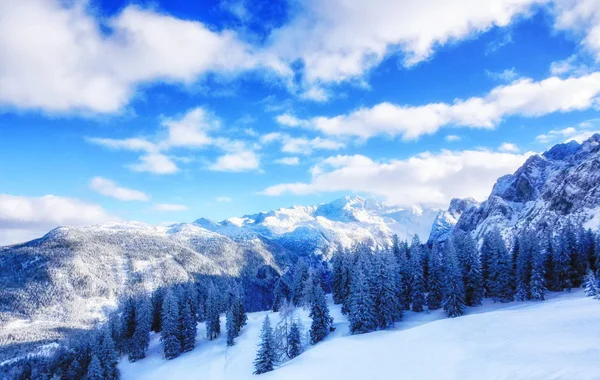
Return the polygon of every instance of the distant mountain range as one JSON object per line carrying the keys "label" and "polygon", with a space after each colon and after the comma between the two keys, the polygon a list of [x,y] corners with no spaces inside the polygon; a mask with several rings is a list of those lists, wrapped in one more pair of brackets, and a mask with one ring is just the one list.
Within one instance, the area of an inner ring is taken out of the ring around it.
{"label": "distant mountain range", "polygon": [[16,355],[53,342],[71,331],[88,328],[115,306],[120,296],[127,291],[151,290],[159,286],[185,281],[202,276],[221,278],[242,278],[253,309],[270,307],[268,295],[276,277],[300,255],[328,259],[338,244],[348,247],[357,241],[371,240],[380,245],[389,245],[394,234],[405,240],[416,234],[425,242],[445,241],[456,229],[470,232],[480,240],[491,228],[501,228],[507,241],[524,228],[557,228],[568,221],[594,228],[600,227],[600,133],[581,144],[574,142],[557,145],[544,154],[532,156],[515,173],[499,179],[487,200],[480,204],[472,199],[452,199],[448,210],[393,207],[377,200],[351,196],[315,206],[295,206],[216,222],[206,219],[162,227],[133,222],[101,226],[57,228],[41,238],[26,243],[0,248],[0,267],[4,268],[0,281],[0,362]]}

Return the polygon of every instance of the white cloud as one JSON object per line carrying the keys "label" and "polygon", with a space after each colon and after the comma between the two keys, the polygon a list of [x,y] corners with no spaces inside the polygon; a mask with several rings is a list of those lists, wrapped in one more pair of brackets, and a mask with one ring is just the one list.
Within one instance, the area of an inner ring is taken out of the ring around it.
{"label": "white cloud", "polygon": [[283,126],[290,127],[297,127],[302,125],[306,123],[306,121],[298,118],[295,116],[291,114],[287,113],[279,115],[274,119],[278,122],[277,123]]}
{"label": "white cloud", "polygon": [[511,82],[516,79],[519,77],[517,76],[519,76],[514,67],[511,67],[513,68],[503,70],[503,71],[499,72],[495,72],[487,70],[486,71],[486,75],[495,80],[501,81],[504,82]]}
{"label": "white cloud", "polygon": [[[218,118],[202,107],[196,107],[177,117],[165,118],[162,122],[163,132],[156,135],[152,140],[140,137],[121,139],[97,138],[86,138],[88,142],[106,147],[110,149],[119,149],[140,152],[145,152],[139,156],[139,162],[127,165],[131,170],[141,172],[148,172],[156,174],[170,174],[178,172],[179,168],[175,162],[188,163],[193,160],[186,157],[174,157],[168,156],[164,153],[176,148],[195,149],[202,149],[210,147],[216,147],[231,154],[226,156],[238,155],[244,152],[245,156],[256,155],[250,150],[259,148],[248,147],[246,142],[213,135],[220,129],[221,123]],[[257,158],[246,165],[253,165],[259,162]],[[222,158],[228,162],[232,157]]]}
{"label": "white cloud", "polygon": [[446,141],[451,142],[460,141],[461,139],[461,137],[457,135],[448,135],[445,137]]}
{"label": "white cloud", "polygon": [[62,225],[80,225],[99,224],[119,221],[117,217],[111,215],[98,205],[87,203],[80,200],[52,195],[47,195],[40,197],[29,197],[4,194],[0,194],[0,240],[0,244],[11,244],[40,237],[50,229]]}
{"label": "white cloud", "polygon": [[143,192],[122,187],[118,186],[115,182],[105,178],[99,177],[95,177],[91,180],[89,185],[91,189],[100,194],[109,197],[117,199],[123,201],[147,201],[151,198]]}
{"label": "white cloud", "polygon": [[182,211],[188,210],[188,208],[186,205],[178,204],[172,204],[162,203],[160,204],[156,204],[155,207],[156,210],[161,211],[169,212]]}
{"label": "white cloud", "polygon": [[287,134],[277,132],[273,132],[262,136],[260,140],[262,144],[267,144],[279,141],[281,142],[281,151],[287,153],[309,155],[315,150],[338,150],[344,148],[345,144],[342,142],[326,138],[318,137],[310,139],[305,137],[293,137]]}
{"label": "white cloud", "polygon": [[515,153],[519,152],[519,148],[514,144],[505,142],[506,143],[501,144],[498,150],[502,152],[508,152]]}
{"label": "white cloud", "polygon": [[234,153],[229,153],[219,157],[209,168],[210,170],[214,171],[237,172],[250,171],[258,169],[260,166],[260,161],[257,155],[252,151],[241,151]]}
{"label": "white cloud", "polygon": [[220,203],[225,203],[230,202],[233,200],[229,197],[221,196],[216,198],[216,201]]}
{"label": "white cloud", "polygon": [[436,154],[427,152],[402,160],[376,161],[361,155],[340,155],[327,158],[311,169],[312,179],[309,183],[285,183],[272,186],[264,190],[262,194],[274,196],[286,193],[303,194],[344,191],[372,193],[384,197],[391,203],[403,206],[421,205],[445,207],[453,197],[473,197],[479,200],[486,199],[490,192],[495,181],[501,176],[515,171],[532,153],[516,154],[478,150],[454,151],[444,150]]}
{"label": "white cloud", "polygon": [[586,140],[593,135],[600,132],[600,128],[598,124],[600,119],[591,119],[582,122],[575,126],[558,129],[551,130],[544,134],[539,135],[536,137],[536,141],[543,144],[552,144],[574,140],[580,143]]}
{"label": "white cloud", "polygon": [[388,103],[381,103],[369,108],[361,108],[350,113],[331,117],[318,117],[311,119],[309,125],[326,134],[340,136],[344,135],[357,136],[365,139],[378,135],[401,136],[405,139],[415,139],[423,135],[434,133],[444,126],[450,125],[477,128],[495,128],[504,117],[516,115],[528,117],[539,116],[555,112],[566,112],[589,109],[598,105],[598,96],[600,92],[600,71],[585,76],[562,79],[554,76],[538,82],[524,78],[510,84],[496,87],[483,97],[473,97],[465,100],[457,99],[452,104],[442,103],[431,103],[419,106],[401,106]]}
{"label": "white cloud", "polygon": [[[213,31],[200,22],[183,20],[134,5],[128,5],[115,15],[101,22],[90,13],[87,1],[29,0],[27,1],[0,1],[0,14],[7,15],[0,24],[0,49],[3,53],[0,68],[0,105],[31,109],[41,109],[52,112],[84,111],[96,113],[116,113],[129,102],[139,84],[156,81],[189,84],[209,73],[232,75],[244,71],[262,68],[284,75],[290,74],[288,68],[271,55],[257,52],[250,46],[243,43],[233,31]],[[107,28],[111,33],[103,33],[100,28]]]}
{"label": "white cloud", "polygon": [[295,156],[291,157],[285,157],[278,159],[275,160],[275,163],[281,164],[283,165],[294,166],[299,164],[299,158]]}
{"label": "white cloud", "polygon": [[600,0],[555,0],[553,9],[556,17],[555,24],[556,29],[575,33],[579,39],[581,46],[590,53],[595,56],[596,60],[600,60]]}
{"label": "white cloud", "polygon": [[350,2],[343,0],[320,1],[309,0],[300,4],[295,18],[270,36],[271,51],[289,63],[300,60],[303,64],[304,79],[309,91],[318,91],[318,83],[339,82],[361,77],[367,71],[381,62],[386,56],[401,51],[406,65],[411,65],[430,57],[436,47],[485,31],[494,26],[506,26],[518,15],[526,14],[532,5],[547,2],[543,0],[494,0],[490,1],[470,0],[447,1],[433,0],[414,1],[406,0],[376,0],[365,2]]}
{"label": "white cloud", "polygon": [[139,157],[140,162],[128,165],[131,170],[138,172],[147,172],[157,174],[170,174],[175,173],[179,171],[179,169],[172,159],[165,155],[160,153],[149,153],[151,154],[146,154]]}

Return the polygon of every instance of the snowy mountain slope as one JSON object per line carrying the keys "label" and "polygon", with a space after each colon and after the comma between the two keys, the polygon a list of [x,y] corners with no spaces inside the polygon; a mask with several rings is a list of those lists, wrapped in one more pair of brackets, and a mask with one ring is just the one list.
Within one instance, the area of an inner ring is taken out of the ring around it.
{"label": "snowy mountain slope", "polygon": [[160,286],[187,281],[198,276],[243,277],[253,281],[263,267],[279,270],[283,249],[258,239],[237,243],[229,238],[190,224],[168,227],[157,227],[139,223],[125,223],[114,225],[76,228],[66,227],[55,229],[42,238],[25,244],[0,248],[0,265],[3,269],[0,278],[0,362],[7,356],[56,340],[74,329],[89,329],[98,320],[102,320],[110,309],[115,307],[120,296],[127,291],[148,291]]}
{"label": "snowy mountain slope", "polygon": [[473,233],[475,237],[482,238],[491,228],[499,227],[508,241],[516,233],[526,228],[534,228],[540,231],[546,228],[555,229],[571,221],[577,225],[581,224],[593,228],[600,226],[600,134],[596,134],[581,144],[573,141],[555,146],[543,154],[530,157],[514,174],[501,177],[495,185],[489,198],[478,207],[466,210],[459,219],[456,228]]}
{"label": "snowy mountain slope", "polygon": [[205,219],[198,219],[194,223],[204,228],[233,238],[237,240],[255,236],[261,236],[276,241],[286,248],[298,251],[309,251],[329,255],[338,243],[346,247],[357,241],[370,239],[382,245],[389,244],[393,234],[398,234],[401,239],[408,239],[416,233],[424,240],[428,235],[433,221],[441,210],[435,209],[423,209],[416,207],[409,209],[396,208],[379,201],[355,196],[347,196],[331,202],[313,206],[295,206],[216,222]]}
{"label": "snowy mountain slope", "polygon": [[429,237],[429,241],[443,242],[447,240],[462,214],[469,209],[475,207],[479,206],[479,203],[472,198],[463,199],[455,198],[451,200],[450,205],[447,211],[440,211],[433,222]]}
{"label": "snowy mountain slope", "polygon": [[[581,289],[569,293],[553,293],[544,303],[520,302],[505,304],[486,303],[483,307],[467,308],[467,315],[453,319],[446,318],[440,310],[430,314],[407,312],[404,320],[398,323],[396,329],[360,335],[348,335],[348,324],[337,305],[330,305],[337,329],[322,342],[271,372],[261,375],[263,379],[308,379],[321,380],[342,379],[355,380],[370,379],[471,380],[487,379],[508,380],[518,379],[595,380],[600,379],[600,363],[597,358],[600,345],[592,331],[600,331],[600,304],[595,300],[584,297]],[[204,339],[204,324],[200,324],[196,349],[170,361],[163,359],[158,335],[153,335],[147,358],[131,364],[124,357],[119,365],[123,380],[156,380],[164,378],[221,380],[226,379],[255,379],[253,364],[259,339],[260,328],[265,312],[249,313],[249,320],[233,347],[227,347],[223,336],[213,341]],[[305,310],[297,312],[306,330],[311,325]],[[278,313],[269,313],[273,324],[278,323]]]}

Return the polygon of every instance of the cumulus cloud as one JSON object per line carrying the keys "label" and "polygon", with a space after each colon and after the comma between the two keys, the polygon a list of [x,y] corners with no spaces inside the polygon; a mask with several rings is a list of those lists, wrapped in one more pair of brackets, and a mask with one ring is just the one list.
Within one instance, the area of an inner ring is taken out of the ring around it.
{"label": "cumulus cloud", "polygon": [[[170,174],[178,172],[179,168],[175,162],[189,163],[191,159],[183,157],[171,157],[164,153],[176,148],[193,149],[204,149],[210,147],[215,147],[230,154],[222,160],[230,162],[233,155],[244,156],[253,159],[246,165],[247,169],[255,164],[257,169],[259,161],[252,149],[244,141],[231,139],[217,135],[221,127],[221,120],[203,107],[196,107],[179,116],[164,118],[161,124],[162,130],[151,139],[139,137],[121,139],[99,138],[86,138],[88,142],[111,149],[127,150],[137,152],[142,152],[137,163],[127,165],[131,170],[141,172],[148,172],[156,174]],[[215,169],[220,166],[213,166]]]}
{"label": "cumulus cloud", "polygon": [[502,70],[504,71],[498,72],[497,72],[486,70],[486,75],[495,80],[505,82],[510,82],[518,78],[518,76],[519,76],[514,67],[511,67],[513,68]]}
{"label": "cumulus cloud", "polygon": [[95,177],[90,181],[89,188],[102,195],[123,201],[146,201],[151,200],[149,196],[143,192],[118,186],[114,181],[100,177]]}
{"label": "cumulus cloud", "polygon": [[510,152],[514,153],[519,152],[519,149],[516,144],[504,142],[506,143],[501,144],[498,150],[502,152]]}
{"label": "cumulus cloud", "polygon": [[415,139],[423,135],[432,134],[445,126],[456,126],[494,129],[505,117],[517,115],[527,117],[533,117],[558,112],[567,112],[587,109],[598,106],[598,96],[600,92],[600,71],[585,76],[565,78],[552,77],[537,82],[527,78],[520,79],[510,84],[496,87],[483,97],[474,97],[464,100],[458,99],[451,103],[432,103],[416,106],[397,105],[385,102],[371,107],[363,107],[349,113],[331,117],[315,117],[306,122],[307,125],[328,135],[341,136],[357,136],[364,139],[379,135],[400,136],[405,140]]}
{"label": "cumulus cloud", "polygon": [[304,137],[293,137],[287,134],[278,132],[273,132],[262,136],[261,141],[264,145],[278,141],[281,143],[281,151],[285,153],[309,155],[315,150],[338,150],[344,148],[345,144],[342,142],[326,138],[316,137],[311,139]]}
{"label": "cumulus cloud", "polygon": [[214,171],[235,172],[239,172],[255,170],[260,167],[260,162],[258,157],[254,151],[241,151],[239,152],[226,154],[217,158],[216,162],[209,166],[210,170]]}
{"label": "cumulus cloud", "polygon": [[560,129],[554,129],[547,132],[536,137],[536,141],[543,144],[553,144],[561,142],[566,142],[574,140],[580,143],[586,140],[593,135],[600,132],[600,119],[591,119],[582,122],[577,125]]}
{"label": "cumulus cloud", "polygon": [[[66,112],[76,110],[98,113],[111,113],[119,111],[130,100],[139,84],[157,81],[176,83],[192,83],[208,73],[214,73],[226,76],[261,68],[286,76],[289,69],[272,56],[261,53],[241,41],[233,31],[213,31],[201,22],[184,20],[134,5],[129,5],[107,20],[98,20],[89,11],[87,1],[27,0],[27,1],[0,1],[0,14],[7,15],[0,24],[0,50],[3,54],[0,70],[0,104],[29,109],[41,109],[53,112]],[[111,33],[102,33],[102,28],[108,29]]]}
{"label": "cumulus cloud", "polygon": [[403,206],[423,205],[427,206],[446,207],[453,197],[473,197],[481,201],[487,198],[496,180],[501,176],[515,171],[533,152],[518,154],[479,150],[453,151],[444,150],[439,153],[426,152],[403,160],[378,161],[362,155],[340,155],[326,158],[311,169],[312,178],[310,182],[287,183],[279,184],[266,188],[261,194],[273,196],[289,193],[296,194],[307,194],[321,192],[365,192],[384,197],[391,203]]}
{"label": "cumulus cloud", "polygon": [[555,0],[553,9],[555,14],[555,28],[561,30],[575,33],[580,39],[580,43],[583,49],[595,56],[596,60],[600,61],[600,0]]}
{"label": "cumulus cloud", "polygon": [[291,156],[293,157],[285,157],[278,159],[275,160],[275,163],[291,166],[298,165],[299,163],[299,158],[295,156]]}
{"label": "cumulus cloud", "polygon": [[182,211],[188,210],[188,208],[186,205],[178,204],[172,204],[162,203],[160,204],[156,204],[155,207],[156,210],[161,211],[169,212]]}
{"label": "cumulus cloud", "polygon": [[118,221],[118,218],[106,212],[101,206],[84,202],[76,199],[51,195],[47,195],[40,197],[29,197],[5,194],[0,194],[0,241],[0,245],[17,243],[39,237],[52,228],[62,225],[84,225],[108,223]]}
{"label": "cumulus cloud", "polygon": [[344,81],[360,77],[367,71],[378,64],[389,54],[401,52],[405,64],[409,66],[428,58],[433,54],[435,47],[485,31],[494,26],[506,27],[517,15],[526,14],[533,5],[547,2],[543,0],[495,0],[491,1],[467,0],[452,1],[426,0],[417,2],[406,0],[377,0],[366,2],[349,2],[342,0],[323,1],[309,0],[300,4],[295,18],[270,36],[270,50],[289,63],[302,60],[304,77],[310,91],[318,91],[318,84]]}
{"label": "cumulus cloud", "polygon": [[457,135],[448,135],[445,137],[446,141],[451,142],[460,141],[461,139],[461,137]]}

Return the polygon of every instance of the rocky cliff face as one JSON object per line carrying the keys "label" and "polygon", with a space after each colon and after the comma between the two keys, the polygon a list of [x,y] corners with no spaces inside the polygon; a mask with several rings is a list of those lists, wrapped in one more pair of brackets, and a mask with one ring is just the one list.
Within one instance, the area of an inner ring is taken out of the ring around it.
{"label": "rocky cliff face", "polygon": [[468,209],[460,217],[455,228],[470,232],[479,240],[491,229],[497,227],[501,229],[506,240],[510,242],[515,234],[526,228],[532,228],[539,231],[546,229],[557,229],[569,222],[583,225],[588,228],[597,229],[600,225],[600,134],[596,134],[581,144],[573,141],[555,146],[543,154],[530,157],[514,174],[501,177],[495,185],[488,199],[479,206]]}
{"label": "rocky cliff face", "polygon": [[479,206],[479,203],[472,198],[461,199],[457,198],[451,200],[448,210],[439,212],[432,224],[431,231],[429,237],[429,242],[445,242],[451,234],[460,217],[469,209]]}

